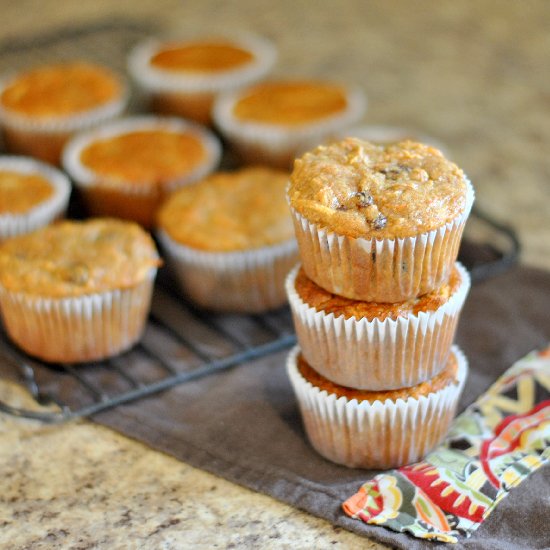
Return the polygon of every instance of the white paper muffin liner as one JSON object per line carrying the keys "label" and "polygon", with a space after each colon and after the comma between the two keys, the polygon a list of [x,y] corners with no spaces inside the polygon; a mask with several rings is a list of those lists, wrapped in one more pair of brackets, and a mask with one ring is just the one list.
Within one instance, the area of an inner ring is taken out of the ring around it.
{"label": "white paper muffin liner", "polygon": [[321,287],[335,294],[358,300],[395,303],[405,301],[432,291],[446,282],[457,256],[463,231],[474,201],[474,188],[467,179],[466,203],[462,213],[442,227],[411,237],[391,239],[374,239],[356,238],[337,234],[310,222],[290,205],[303,268],[308,277]]}
{"label": "white paper muffin liner", "polygon": [[66,211],[71,191],[71,186],[69,180],[63,173],[51,166],[31,158],[8,156],[0,156],[0,171],[10,171],[26,175],[34,174],[44,177],[53,188],[53,194],[46,200],[25,212],[19,213],[6,213],[0,214],[0,241],[10,237],[29,232],[44,226],[55,220],[64,216]]}
{"label": "white paper muffin liner", "polygon": [[343,111],[312,122],[296,125],[270,124],[239,120],[234,114],[234,108],[237,103],[248,91],[244,88],[219,95],[214,104],[213,113],[214,123],[228,141],[248,163],[265,163],[273,166],[288,168],[296,157],[308,150],[336,136],[346,128],[358,122],[364,115],[367,105],[367,99],[362,89],[349,87],[345,87],[347,104]]}
{"label": "white paper muffin liner", "polygon": [[300,409],[308,438],[314,448],[324,457],[334,462],[350,467],[373,469],[387,469],[419,461],[443,439],[455,414],[457,404],[467,375],[468,367],[466,358],[457,347],[453,346],[452,351],[458,362],[457,381],[423,397],[369,402],[338,397],[314,386],[299,373],[297,366],[298,345],[290,353],[287,360],[287,369]]}
{"label": "white paper muffin liner", "polygon": [[295,288],[295,281],[300,265],[296,266],[289,274],[286,281],[286,289],[293,317],[298,340],[305,360],[318,372],[326,378],[342,386],[372,391],[389,390],[413,386],[434,377],[446,364],[454,337],[459,316],[470,287],[470,276],[458,261],[455,265],[460,277],[460,285],[447,301],[436,310],[421,312],[396,319],[374,320],[347,318],[317,310],[302,300]]}
{"label": "white paper muffin liner", "polygon": [[132,287],[79,296],[58,298],[42,297],[21,292],[12,292],[0,286],[0,307],[5,328],[10,338],[28,354],[49,362],[70,363],[100,360],[120,353],[130,348],[141,338],[149,311],[153,285],[157,270],[153,267],[144,280]]}
{"label": "white paper muffin liner", "polygon": [[[81,192],[88,207],[95,215],[111,215],[133,219],[134,210],[148,222],[144,225],[152,225],[153,211],[166,195],[181,187],[202,179],[216,169],[221,159],[221,144],[214,134],[200,125],[174,117],[144,116],[134,116],[120,119],[83,133],[79,133],[68,142],[63,152],[62,162],[64,168]],[[97,174],[81,162],[81,152],[94,141],[111,138],[138,130],[161,130],[190,133],[203,143],[206,153],[205,159],[192,170],[173,180],[164,182],[160,186],[155,182],[127,182],[109,179]],[[98,193],[107,193],[114,198],[114,206],[109,207],[107,201],[95,200]]]}
{"label": "white paper muffin liner", "polygon": [[158,230],[158,236],[166,257],[168,266],[172,271],[184,294],[199,306],[218,311],[255,313],[273,309],[284,305],[287,300],[284,285],[287,274],[298,258],[296,243],[294,239],[278,244],[250,250],[230,252],[207,252],[194,249],[175,242],[164,230]]}

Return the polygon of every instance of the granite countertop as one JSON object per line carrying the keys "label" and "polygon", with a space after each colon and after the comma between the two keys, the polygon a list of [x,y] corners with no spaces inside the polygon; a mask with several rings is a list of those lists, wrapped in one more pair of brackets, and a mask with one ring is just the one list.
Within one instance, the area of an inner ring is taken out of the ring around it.
{"label": "granite countertop", "polygon": [[[54,0],[33,0],[24,4],[1,0],[3,24],[0,40],[108,17],[129,17],[157,22],[159,27],[183,33],[212,33],[230,30],[252,30],[273,39],[281,52],[276,74],[330,77],[358,84],[366,90],[370,101],[365,123],[399,125],[429,134],[445,144],[452,158],[468,173],[476,188],[478,205],[490,214],[517,229],[523,245],[522,262],[550,270],[550,224],[548,220],[550,193],[550,118],[547,61],[550,50],[550,7],[545,0],[456,2],[423,1],[413,7],[404,0],[394,2],[347,0],[336,3],[288,0],[266,3],[243,0],[237,4],[214,1],[144,0],[115,3],[105,0],[67,3]],[[0,461],[3,465],[0,487],[0,547],[13,549],[88,548],[383,548],[378,544],[336,528],[323,521],[201,471],[85,420],[53,427],[0,414]],[[8,381],[0,382],[0,398],[16,405],[31,406],[27,394]]]}

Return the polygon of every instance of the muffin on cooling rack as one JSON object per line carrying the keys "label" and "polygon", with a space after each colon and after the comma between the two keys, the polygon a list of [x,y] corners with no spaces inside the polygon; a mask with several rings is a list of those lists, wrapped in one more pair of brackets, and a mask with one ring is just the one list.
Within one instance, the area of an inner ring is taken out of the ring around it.
{"label": "muffin on cooling rack", "polygon": [[297,159],[290,180],[288,195],[304,270],[309,278],[326,290],[351,299],[380,302],[401,302],[430,292],[447,281],[456,258],[464,226],[470,212],[474,197],[472,185],[461,169],[447,159],[435,148],[411,141],[381,146],[352,137],[326,146],[320,146]]}
{"label": "muffin on cooling rack", "polygon": [[314,448],[327,459],[349,467],[373,469],[384,469],[401,466],[417,461],[435,447],[444,437],[454,416],[456,408],[465,380],[468,368],[466,359],[459,349],[454,347],[443,370],[433,378],[412,387],[388,391],[373,391],[359,390],[334,384],[314,370],[302,357],[299,348],[295,347],[288,356],[287,369],[300,409],[308,438]]}
{"label": "muffin on cooling rack", "polygon": [[199,305],[216,310],[242,312],[257,312],[275,308],[286,303],[284,284],[285,277],[297,260],[297,249],[291,220],[285,198],[288,173],[263,167],[250,167],[238,171],[217,173],[195,184],[183,188],[170,196],[159,211],[158,222],[160,241],[167,258],[185,294]]}
{"label": "muffin on cooling rack", "polygon": [[218,94],[250,83],[263,77],[272,67],[276,58],[276,50],[268,40],[252,35],[217,37],[200,37],[184,39],[150,39],[137,45],[130,54],[128,65],[130,73],[140,88],[148,97],[152,110],[158,113],[176,115],[195,120],[204,124],[210,124],[212,104]]}
{"label": "muffin on cooling rack", "polygon": [[63,154],[63,166],[75,183],[91,215],[112,216],[136,221],[146,227],[153,225],[157,209],[166,196],[178,188],[198,180],[213,171],[218,165],[221,154],[221,146],[218,139],[208,130],[201,126],[175,117],[137,116],[116,120],[75,136],[67,145]]}
{"label": "muffin on cooling rack", "polygon": [[74,133],[94,126],[104,121],[119,115],[125,110],[128,100],[128,93],[126,85],[122,79],[107,68],[84,61],[44,65],[4,77],[0,83],[0,121],[8,151],[19,154],[29,155],[54,164],[59,162],[63,145]]}
{"label": "muffin on cooling rack", "polygon": [[63,221],[5,241],[0,246],[0,308],[5,328],[10,338],[27,353],[46,361],[66,363],[99,360],[127,350],[140,339],[149,310],[154,279],[160,261],[151,237],[135,223],[110,219],[91,219],[83,222]]}
{"label": "muffin on cooling rack", "polygon": [[63,173],[49,165],[30,158],[11,156],[0,156],[0,241],[39,228],[64,215],[69,199],[71,188],[69,180]]}
{"label": "muffin on cooling rack", "polygon": [[440,372],[447,362],[461,310],[470,286],[470,279],[467,272],[460,264],[456,263],[447,282],[430,293],[404,302],[384,303],[358,301],[335,295],[318,286],[306,276],[299,265],[288,275],[286,286],[297,335],[305,360],[323,376],[340,385],[364,390],[389,390],[413,386],[431,378]]}
{"label": "muffin on cooling rack", "polygon": [[323,142],[360,120],[366,108],[366,99],[361,91],[346,85],[328,81],[310,79],[294,80],[287,79],[262,82],[218,96],[214,108],[214,122],[229,143],[247,163],[263,163],[287,169],[291,168],[294,158],[306,150]]}

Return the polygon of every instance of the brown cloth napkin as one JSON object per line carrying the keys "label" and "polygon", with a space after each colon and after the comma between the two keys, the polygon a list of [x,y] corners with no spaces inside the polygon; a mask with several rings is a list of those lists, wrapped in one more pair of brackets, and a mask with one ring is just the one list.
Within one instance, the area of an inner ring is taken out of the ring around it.
{"label": "brown cloth napkin", "polygon": [[[309,445],[304,434],[296,403],[284,369],[286,353],[283,352],[177,387],[162,394],[98,414],[93,419],[197,467],[273,497],[350,530],[398,548],[414,549],[432,547],[434,543],[429,543],[350,519],[341,510],[341,503],[374,473],[337,466],[323,459]],[[515,267],[505,273],[474,285],[461,318],[457,341],[470,360],[470,373],[460,405],[460,411],[490,386],[493,381],[515,361],[531,350],[542,347],[550,341],[550,273],[524,267]],[[541,468],[504,500],[471,538],[457,543],[453,548],[521,549],[546,548],[550,546],[550,468]]]}

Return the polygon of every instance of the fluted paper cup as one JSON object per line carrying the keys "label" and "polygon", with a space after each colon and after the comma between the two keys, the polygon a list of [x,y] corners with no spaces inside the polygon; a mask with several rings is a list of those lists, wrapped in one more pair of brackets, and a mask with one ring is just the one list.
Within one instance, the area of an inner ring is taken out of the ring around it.
{"label": "fluted paper cup", "polygon": [[199,306],[218,311],[243,312],[260,312],[276,308],[285,304],[287,300],[284,285],[287,274],[298,259],[296,243],[294,239],[278,244],[250,250],[230,252],[207,252],[188,247],[174,241],[166,232],[159,230],[158,236],[169,266],[185,295]]}
{"label": "fluted paper cup", "polygon": [[[90,131],[78,134],[68,143],[63,152],[63,166],[81,193],[90,214],[98,216],[112,216],[135,221],[149,228],[153,226],[156,210],[167,195],[182,186],[195,182],[211,173],[218,166],[221,156],[221,144],[213,133],[199,125],[174,117],[134,116],[115,121]],[[204,160],[190,171],[173,180],[161,182],[138,182],[109,179],[96,173],[81,162],[82,151],[95,141],[112,138],[126,133],[141,130],[162,130],[176,132],[188,132],[196,137],[202,144],[206,152]]]}
{"label": "fluted paper cup", "polygon": [[53,189],[52,195],[44,201],[21,213],[6,213],[0,214],[0,242],[7,238],[26,233],[44,226],[55,220],[64,216],[67,208],[71,190],[71,186],[67,177],[61,172],[53,167],[39,161],[30,158],[11,156],[0,156],[0,171],[9,171],[27,175],[35,174],[46,179]]}
{"label": "fluted paper cup", "polygon": [[157,269],[153,268],[144,280],[132,287],[79,296],[58,298],[42,297],[21,292],[12,292],[0,286],[0,307],[5,328],[10,338],[23,350],[30,355],[49,362],[74,363],[100,360],[120,353],[129,349],[141,338],[149,311],[153,285]]}
{"label": "fluted paper cup", "polygon": [[214,103],[213,116],[214,122],[228,142],[238,153],[247,164],[265,164],[279,168],[287,169],[291,167],[294,159],[307,150],[320,144],[335,136],[347,127],[359,121],[366,110],[367,102],[366,96],[359,88],[347,87],[346,92],[347,106],[343,111],[313,122],[298,124],[271,124],[240,120],[234,114],[234,109],[237,103],[246,93],[246,89],[221,94]]}
{"label": "fluted paper cup", "polygon": [[203,124],[210,124],[212,107],[215,98],[219,93],[249,84],[265,76],[274,65],[277,55],[275,47],[266,39],[249,34],[242,34],[215,39],[247,50],[254,55],[254,60],[242,66],[214,72],[203,72],[169,71],[154,66],[151,62],[153,57],[171,43],[178,44],[193,43],[194,39],[182,40],[177,38],[171,39],[149,39],[138,44],[129,55],[128,66],[130,73],[151,104],[153,111],[164,114],[172,114],[195,120]]}
{"label": "fluted paper cup", "polygon": [[295,288],[295,281],[300,265],[290,272],[286,282],[286,288],[293,317],[298,340],[305,360],[318,372],[326,378],[342,386],[373,391],[397,389],[416,385],[435,376],[446,364],[454,337],[459,316],[470,287],[470,278],[465,268],[458,261],[455,265],[460,277],[460,285],[446,302],[434,311],[423,311],[394,319],[374,320],[348,318],[317,310],[302,300]]}
{"label": "fluted paper cup", "polygon": [[427,293],[439,287],[447,281],[452,267],[457,258],[462,234],[474,200],[473,185],[467,180],[466,204],[462,213],[442,227],[411,237],[391,239],[374,239],[357,238],[337,234],[310,222],[291,206],[291,210],[303,268],[309,278],[323,288],[333,293],[352,299],[377,302],[402,302]]}
{"label": "fluted paper cup", "polygon": [[420,460],[443,439],[452,421],[468,370],[466,358],[456,346],[451,350],[458,362],[457,381],[425,396],[403,399],[368,402],[338,396],[314,386],[301,375],[297,367],[299,348],[295,347],[288,356],[287,369],[299,406],[308,438],[314,448],[328,460],[350,467],[372,469],[385,469],[402,466]]}

